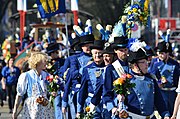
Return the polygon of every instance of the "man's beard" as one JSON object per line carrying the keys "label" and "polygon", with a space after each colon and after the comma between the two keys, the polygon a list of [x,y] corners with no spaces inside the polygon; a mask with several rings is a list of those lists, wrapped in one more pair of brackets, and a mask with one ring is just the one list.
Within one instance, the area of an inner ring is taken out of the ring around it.
{"label": "man's beard", "polygon": [[127,56],[124,55],[119,58],[123,61],[127,61]]}

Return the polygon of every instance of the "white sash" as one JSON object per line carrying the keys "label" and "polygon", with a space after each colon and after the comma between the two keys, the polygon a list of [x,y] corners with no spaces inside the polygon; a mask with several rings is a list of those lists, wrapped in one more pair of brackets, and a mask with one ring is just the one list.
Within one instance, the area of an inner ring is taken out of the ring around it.
{"label": "white sash", "polygon": [[121,76],[121,75],[125,74],[124,70],[122,66],[118,60],[116,60],[116,61],[112,63],[112,64],[119,76],[120,78]]}

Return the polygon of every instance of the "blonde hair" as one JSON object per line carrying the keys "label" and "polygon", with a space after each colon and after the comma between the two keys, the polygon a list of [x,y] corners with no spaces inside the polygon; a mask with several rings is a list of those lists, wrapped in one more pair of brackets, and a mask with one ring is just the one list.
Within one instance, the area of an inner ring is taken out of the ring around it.
{"label": "blonde hair", "polygon": [[34,69],[38,68],[37,67],[37,64],[43,61],[48,61],[48,55],[46,53],[40,52],[31,52],[30,56],[28,60],[29,68]]}

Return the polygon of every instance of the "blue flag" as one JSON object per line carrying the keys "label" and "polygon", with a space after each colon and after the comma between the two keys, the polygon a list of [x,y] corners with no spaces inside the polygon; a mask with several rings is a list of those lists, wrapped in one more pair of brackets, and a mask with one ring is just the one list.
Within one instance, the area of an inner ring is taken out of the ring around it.
{"label": "blue flag", "polygon": [[36,4],[37,2],[39,13],[40,11],[41,18],[50,18],[50,17],[60,13],[66,13],[65,0],[36,0]]}

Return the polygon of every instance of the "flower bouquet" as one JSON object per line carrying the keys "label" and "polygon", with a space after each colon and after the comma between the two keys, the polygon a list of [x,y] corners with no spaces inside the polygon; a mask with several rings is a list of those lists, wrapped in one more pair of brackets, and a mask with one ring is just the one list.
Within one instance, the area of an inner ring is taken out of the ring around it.
{"label": "flower bouquet", "polygon": [[167,80],[165,76],[163,74],[159,80],[157,80],[157,81],[160,88],[163,88],[168,81]]}
{"label": "flower bouquet", "polygon": [[160,78],[162,84],[168,83],[167,82],[167,80],[165,76],[161,76],[161,80]]}
{"label": "flower bouquet", "polygon": [[127,13],[128,21],[134,21],[132,22],[139,21],[144,25],[147,26],[148,18],[150,16],[149,13],[149,7],[148,9],[150,1],[149,0],[145,0],[144,4],[140,4],[140,2],[134,2],[134,4],[130,6],[126,5],[124,12],[126,15]]}
{"label": "flower bouquet", "polygon": [[56,70],[55,66],[55,62],[53,61],[49,61],[47,64],[46,68],[47,72],[51,74],[55,74]]}
{"label": "flower bouquet", "polygon": [[[130,95],[130,88],[131,88],[135,87],[135,83],[131,83],[130,80],[132,77],[130,74],[123,74],[120,78],[116,79],[113,83],[114,89],[113,89],[116,93],[116,95],[117,93],[119,97],[119,94],[121,98],[125,98],[129,93]],[[125,105],[124,104],[124,99],[119,101],[118,110],[120,112],[119,114],[120,118],[127,118],[128,116],[127,110],[125,109],[127,109]]]}
{"label": "flower bouquet", "polygon": [[94,116],[95,111],[92,111],[91,113],[90,108],[88,105],[85,109],[85,113],[81,114],[80,115],[78,118],[79,119],[92,119]]}
{"label": "flower bouquet", "polygon": [[55,98],[58,91],[58,90],[62,89],[63,90],[64,85],[63,87],[63,82],[57,75],[53,76],[55,75],[50,75],[46,77],[46,79],[49,83],[48,86],[48,90],[50,93],[50,102],[53,103],[54,98]]}

